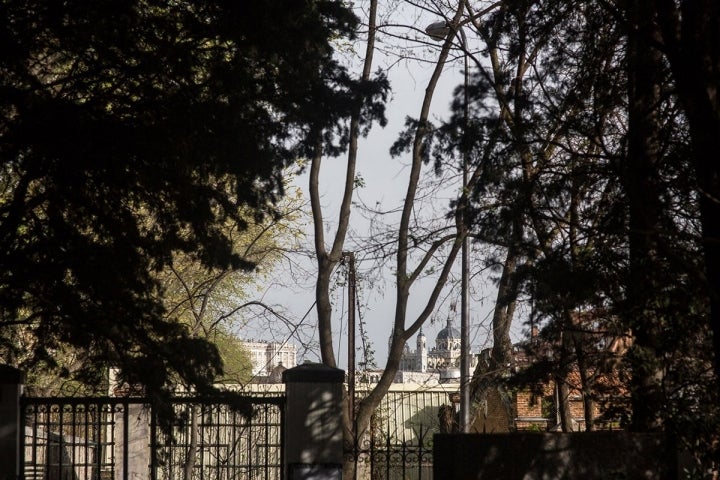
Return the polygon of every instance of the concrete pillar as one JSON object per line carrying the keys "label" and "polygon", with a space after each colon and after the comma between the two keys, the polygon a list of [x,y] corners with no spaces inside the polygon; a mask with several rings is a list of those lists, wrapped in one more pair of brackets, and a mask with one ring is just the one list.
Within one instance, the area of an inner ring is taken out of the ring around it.
{"label": "concrete pillar", "polygon": [[24,425],[21,421],[22,413],[20,409],[20,400],[25,380],[24,372],[7,365],[0,365],[0,480],[20,478],[20,467],[19,436]]}
{"label": "concrete pillar", "polygon": [[123,410],[115,413],[115,444],[114,448],[115,480],[150,478],[150,469],[151,457],[150,453],[151,437],[151,427],[150,408],[146,405],[135,403],[127,403]]}
{"label": "concrete pillar", "polygon": [[287,396],[284,438],[286,479],[291,480],[340,480],[342,476],[343,448],[343,427],[342,423],[344,371],[319,364],[305,364],[283,371],[283,381],[286,385]]}

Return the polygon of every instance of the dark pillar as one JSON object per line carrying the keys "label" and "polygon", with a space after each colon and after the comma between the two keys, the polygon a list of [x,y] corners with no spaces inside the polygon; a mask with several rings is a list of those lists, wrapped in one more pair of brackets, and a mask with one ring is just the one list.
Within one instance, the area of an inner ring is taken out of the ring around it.
{"label": "dark pillar", "polygon": [[25,381],[25,377],[23,372],[13,367],[5,365],[0,365],[0,479],[16,479],[20,477],[20,453],[19,449],[21,429],[24,425],[21,421],[20,399]]}
{"label": "dark pillar", "polygon": [[342,416],[344,371],[320,364],[306,364],[283,371],[283,381],[286,385],[287,397],[285,435],[285,459],[286,479],[291,480],[338,480],[342,479],[343,439]]}

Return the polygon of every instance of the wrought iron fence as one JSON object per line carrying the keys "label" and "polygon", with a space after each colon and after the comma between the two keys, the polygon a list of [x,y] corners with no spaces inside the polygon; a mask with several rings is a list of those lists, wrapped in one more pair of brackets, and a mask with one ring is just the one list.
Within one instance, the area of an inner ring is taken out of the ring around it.
{"label": "wrought iron fence", "polygon": [[[175,421],[167,430],[159,427],[146,399],[139,398],[107,397],[72,398],[21,398],[21,404],[25,415],[24,454],[24,478],[50,480],[124,480],[132,478],[148,478],[152,480],[256,479],[277,480],[282,479],[285,395],[253,395],[244,398],[252,405],[253,416],[245,417],[230,405],[217,399],[181,398],[174,399]],[[370,431],[346,453],[356,465],[358,480],[432,480],[432,437],[439,429],[438,411],[449,402],[445,391],[388,392],[374,415]]]}
{"label": "wrought iron fence", "polygon": [[114,446],[123,442],[117,438],[115,416],[127,411],[127,403],[119,399],[99,398],[23,398],[22,403],[25,419],[22,451],[24,455],[24,478],[29,479],[60,479],[65,480],[115,478],[117,464]]}
{"label": "wrought iron fence", "polygon": [[413,441],[407,441],[398,443],[388,435],[383,438],[382,433],[378,432],[359,442],[353,455],[356,463],[356,478],[363,480],[432,480],[433,460],[432,429],[426,430],[421,426],[418,431],[418,437]]}
{"label": "wrought iron fence", "polygon": [[345,452],[356,463],[356,478],[363,480],[433,480],[433,435],[439,432],[440,422],[438,416],[441,407],[448,404],[448,393],[440,391],[421,391],[395,392],[391,391],[384,397],[373,418],[370,430],[364,437],[356,439],[352,451]]}
{"label": "wrought iron fence", "polygon": [[282,429],[285,396],[245,397],[252,407],[252,415],[246,417],[224,401],[195,398],[178,398],[173,401],[177,421],[168,429],[160,428],[146,400],[139,398],[98,397],[80,398],[22,398],[21,403],[25,416],[25,429],[22,448],[24,459],[24,479],[71,480],[124,480],[135,477],[157,480],[250,479],[280,480],[282,473]]}
{"label": "wrought iron fence", "polygon": [[[170,480],[191,478],[195,480],[211,479],[216,480],[251,479],[280,480],[282,473],[282,402],[285,397],[265,397],[261,403],[253,397],[253,415],[249,418],[225,404],[214,403],[210,400],[199,402],[195,399],[177,400],[174,405],[177,420],[168,433],[154,428],[153,436],[156,440],[152,461],[157,480]],[[192,476],[186,475],[191,470]]]}

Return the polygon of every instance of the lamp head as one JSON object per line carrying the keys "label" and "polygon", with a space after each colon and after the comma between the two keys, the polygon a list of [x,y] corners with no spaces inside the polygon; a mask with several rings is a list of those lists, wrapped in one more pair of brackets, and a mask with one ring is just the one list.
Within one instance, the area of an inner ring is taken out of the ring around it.
{"label": "lamp head", "polygon": [[425,30],[426,34],[435,40],[440,41],[445,40],[451,30],[449,24],[445,21],[438,21],[440,22],[435,22],[427,26]]}

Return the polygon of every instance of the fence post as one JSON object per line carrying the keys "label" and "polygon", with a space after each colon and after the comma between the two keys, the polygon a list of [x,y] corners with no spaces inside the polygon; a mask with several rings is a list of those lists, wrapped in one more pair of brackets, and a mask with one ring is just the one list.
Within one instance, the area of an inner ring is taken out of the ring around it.
{"label": "fence post", "polygon": [[116,426],[114,450],[115,466],[115,480],[126,480],[138,478],[154,478],[151,463],[151,448],[154,448],[151,433],[152,416],[149,407],[141,403],[124,400],[122,411],[116,411],[114,422]]}
{"label": "fence post", "polygon": [[291,480],[340,480],[342,476],[343,446],[343,435],[342,420],[344,371],[320,364],[305,364],[283,371],[283,381],[286,385],[286,406],[284,442],[286,479]]}
{"label": "fence post", "polygon": [[25,379],[24,373],[16,368],[6,365],[0,365],[0,480],[14,480],[20,478],[20,434],[25,422],[21,422],[22,414],[20,407],[20,399]]}

